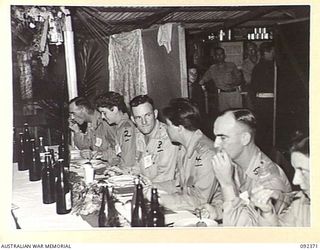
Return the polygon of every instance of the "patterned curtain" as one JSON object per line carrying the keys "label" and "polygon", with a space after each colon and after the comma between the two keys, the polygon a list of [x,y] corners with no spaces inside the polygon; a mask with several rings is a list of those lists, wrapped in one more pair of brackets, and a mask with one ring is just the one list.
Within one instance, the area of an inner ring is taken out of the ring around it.
{"label": "patterned curtain", "polygon": [[147,89],[146,74],[142,42],[141,29],[130,32],[113,35],[110,37],[109,50],[109,63],[110,85],[110,90],[117,92],[123,95],[126,103],[128,104],[131,99],[137,95],[143,94],[147,94]]}

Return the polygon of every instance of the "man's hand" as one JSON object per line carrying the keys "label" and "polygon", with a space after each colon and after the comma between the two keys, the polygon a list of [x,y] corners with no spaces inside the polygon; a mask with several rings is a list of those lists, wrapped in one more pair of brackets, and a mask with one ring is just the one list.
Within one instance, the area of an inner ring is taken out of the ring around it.
{"label": "man's hand", "polygon": [[250,198],[254,205],[258,208],[264,213],[271,213],[273,210],[272,199],[278,199],[279,197],[279,192],[274,190],[266,189],[261,186],[252,190]]}
{"label": "man's hand", "polygon": [[85,150],[81,150],[80,153],[80,154],[82,158],[91,160],[93,155],[93,152],[89,149],[83,149]]}
{"label": "man's hand", "polygon": [[81,131],[80,130],[80,129],[78,125],[73,119],[69,118],[68,120],[69,124],[69,128],[76,133]]}
{"label": "man's hand", "polygon": [[234,169],[232,165],[232,162],[230,158],[226,152],[222,150],[215,155],[212,160],[213,168],[213,169],[218,180],[221,186],[230,186],[234,184],[233,177],[233,173]]}
{"label": "man's hand", "polygon": [[216,220],[218,216],[217,212],[215,207],[209,204],[204,204],[204,205],[196,209],[195,212],[198,217],[200,216],[200,212],[201,212],[201,216],[202,218],[206,218],[214,220]]}

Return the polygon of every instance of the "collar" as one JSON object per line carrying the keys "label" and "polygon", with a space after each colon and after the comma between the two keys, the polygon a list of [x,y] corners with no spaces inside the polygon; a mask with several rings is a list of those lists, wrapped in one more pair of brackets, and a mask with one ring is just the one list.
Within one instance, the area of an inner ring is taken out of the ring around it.
{"label": "collar", "polygon": [[129,119],[129,117],[127,113],[124,113],[120,121],[116,126],[118,127],[116,128],[120,128],[121,127],[123,123],[127,122]]}
{"label": "collar", "polygon": [[149,135],[146,136],[149,138],[150,141],[150,138],[155,138],[158,131],[160,127],[160,123],[158,119],[156,119],[156,123],[153,129]]}
{"label": "collar", "polygon": [[203,134],[199,129],[197,130],[193,133],[189,142],[188,143],[187,148],[186,146],[187,152],[188,159],[189,158],[191,158],[200,139],[203,135]]}
{"label": "collar", "polygon": [[265,165],[265,161],[262,156],[263,156],[261,150],[257,147],[256,146],[255,152],[253,155],[253,156],[250,161],[249,165],[246,171],[245,170],[245,174],[249,176],[251,179],[255,179],[259,177],[258,172],[259,174],[259,170],[264,163]]}
{"label": "collar", "polygon": [[92,120],[91,122],[88,122],[88,128],[90,128],[94,130],[95,130],[101,125],[103,121],[102,120],[99,112],[95,110],[93,115]]}

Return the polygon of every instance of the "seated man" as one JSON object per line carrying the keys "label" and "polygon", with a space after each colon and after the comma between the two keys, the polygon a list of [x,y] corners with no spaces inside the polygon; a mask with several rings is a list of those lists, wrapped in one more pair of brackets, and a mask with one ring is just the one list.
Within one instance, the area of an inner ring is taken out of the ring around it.
{"label": "seated man", "polygon": [[132,113],[131,119],[136,125],[136,158],[137,162],[136,171],[147,177],[152,181],[154,185],[160,188],[164,188],[174,181],[175,172],[179,147],[171,143],[166,130],[166,125],[158,120],[157,121],[158,110],[154,109],[153,100],[146,95],[138,95],[130,101],[130,105]]}
{"label": "seated man", "polygon": [[[69,125],[70,129],[74,132],[74,142],[76,147],[82,151],[81,155],[85,158],[91,159],[95,153],[92,153],[95,151],[102,154],[102,159],[106,160],[111,159],[115,157],[115,134],[113,129],[104,121],[100,117],[100,113],[94,109],[92,105],[86,98],[82,97],[77,97],[69,101]],[[86,122],[89,124],[85,133],[82,132],[79,126]]]}
{"label": "seated man", "polygon": [[121,160],[120,165],[122,169],[126,169],[130,171],[131,167],[133,167],[135,163],[135,158],[136,154],[135,147],[135,126],[129,117],[128,112],[123,96],[118,93],[112,92],[107,92],[96,97],[96,106],[100,113],[103,120],[107,121],[109,125],[114,125],[115,132],[116,136],[116,142],[115,151],[117,155]]}
{"label": "seated man", "polygon": [[224,201],[223,208],[223,224],[226,226],[254,226],[258,225],[258,220],[261,211],[257,209],[250,200],[250,198],[255,189],[264,188],[272,190],[278,194],[279,199],[274,201],[273,205],[275,210],[279,211],[287,207],[287,193],[291,191],[291,186],[286,176],[281,168],[267,157],[256,145],[254,141],[256,126],[256,120],[253,114],[248,109],[236,109],[227,111],[221,114],[216,120],[214,124],[215,144],[219,151],[213,158],[213,168],[217,178],[220,183]]}
{"label": "seated man", "polygon": [[201,122],[199,110],[190,100],[182,98],[172,99],[168,107],[163,109],[163,114],[166,120],[168,135],[173,142],[179,142],[182,146],[182,155],[178,170],[179,176],[178,180],[179,186],[174,188],[170,195],[161,195],[161,203],[166,207],[173,209],[189,209],[193,210],[199,206],[209,202],[215,204],[217,217],[213,219],[220,219],[218,213],[221,217],[222,198],[219,185],[214,173],[212,165],[212,159],[216,152],[213,141],[204,135],[200,130]]}

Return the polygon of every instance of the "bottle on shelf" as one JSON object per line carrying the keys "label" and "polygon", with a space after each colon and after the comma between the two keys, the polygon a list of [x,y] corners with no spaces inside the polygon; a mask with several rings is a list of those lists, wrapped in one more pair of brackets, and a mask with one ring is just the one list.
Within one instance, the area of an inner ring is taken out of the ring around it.
{"label": "bottle on shelf", "polygon": [[31,142],[32,154],[32,163],[29,169],[29,180],[32,181],[37,181],[41,179],[41,167],[40,162],[39,155],[36,149],[35,142],[34,138],[29,141]]}
{"label": "bottle on shelf", "polygon": [[42,191],[43,203],[46,204],[50,204],[55,202],[55,172],[52,166],[51,157],[50,153],[48,151],[45,155],[45,162],[44,167],[42,170]]}
{"label": "bottle on shelf", "polygon": [[59,159],[57,165],[56,163],[57,173],[57,179],[55,187],[56,199],[56,210],[57,214],[65,214],[70,213],[71,209],[72,209],[71,190],[68,178],[64,170],[64,161],[63,159]]}
{"label": "bottle on shelf", "polygon": [[24,159],[24,163],[23,170],[27,170],[31,167],[32,161],[32,151],[30,139],[30,134],[29,130],[28,123],[26,123],[24,124],[23,137],[23,147],[24,153],[23,155]]}
{"label": "bottle on shelf", "polygon": [[25,168],[25,164],[24,159],[25,161],[24,150],[24,144],[23,133],[19,133],[19,137],[18,150],[18,170],[21,171],[27,170]]}
{"label": "bottle on shelf", "polygon": [[139,182],[136,186],[136,200],[131,202],[135,202],[135,203],[131,218],[131,226],[134,227],[145,227],[146,225],[146,211],[144,201],[143,191],[143,187],[141,183]]}
{"label": "bottle on shelf", "polygon": [[152,188],[151,191],[151,200],[150,211],[148,215],[147,224],[148,227],[164,227],[164,215],[161,210],[160,207],[158,199],[158,193],[157,188]]}

